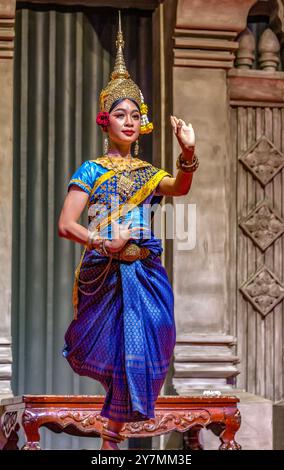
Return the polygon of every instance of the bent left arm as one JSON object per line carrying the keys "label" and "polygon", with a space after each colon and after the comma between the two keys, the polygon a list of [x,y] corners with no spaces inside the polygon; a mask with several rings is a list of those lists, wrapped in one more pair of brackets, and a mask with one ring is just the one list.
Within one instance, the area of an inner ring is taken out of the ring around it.
{"label": "bent left arm", "polygon": [[[179,169],[176,177],[165,176],[158,185],[157,190],[160,195],[169,196],[180,196],[185,195],[189,192],[191,185],[193,176],[193,172],[186,172]],[[191,124],[186,125],[184,121],[173,116],[171,116],[171,123],[174,131],[182,151],[182,158],[190,163],[193,161],[195,146],[195,135]]]}
{"label": "bent left arm", "polygon": [[[174,177],[165,176],[161,181],[158,186],[157,190],[158,190],[159,194],[167,196],[179,196],[186,195],[189,191],[192,183],[193,173],[185,172],[179,169],[177,175],[178,176]],[[191,161],[188,157],[187,158],[183,152],[182,158]]]}

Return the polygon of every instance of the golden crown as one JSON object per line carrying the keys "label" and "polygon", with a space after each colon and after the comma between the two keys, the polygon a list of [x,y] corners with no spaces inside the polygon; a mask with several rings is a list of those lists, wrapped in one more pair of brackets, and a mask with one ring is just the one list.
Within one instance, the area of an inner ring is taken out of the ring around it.
{"label": "golden crown", "polygon": [[124,45],[123,34],[121,28],[121,21],[120,10],[119,13],[119,27],[117,35],[116,45],[117,51],[114,69],[111,75],[110,80],[105,88],[100,92],[100,110],[108,113],[114,101],[121,98],[129,98],[135,100],[140,107],[141,117],[141,123],[140,134],[147,134],[153,131],[153,123],[149,122],[147,114],[148,112],[148,107],[144,102],[143,94],[137,84],[131,79],[126,67],[123,52]]}

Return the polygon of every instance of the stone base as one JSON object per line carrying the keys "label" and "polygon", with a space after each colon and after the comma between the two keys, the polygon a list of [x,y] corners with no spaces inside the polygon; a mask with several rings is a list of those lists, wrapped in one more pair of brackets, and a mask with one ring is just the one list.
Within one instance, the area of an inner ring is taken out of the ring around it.
{"label": "stone base", "polygon": [[[242,450],[261,450],[284,449],[284,402],[274,405],[272,401],[243,391],[233,389],[230,391],[226,390],[222,392],[225,395],[236,395],[240,400],[238,407],[240,410],[242,420],[240,429],[236,434],[236,441],[242,446]],[[204,429],[200,433],[200,441],[203,446],[204,450],[217,450],[219,441],[218,437],[208,430]],[[164,437],[163,449],[182,449],[183,445],[182,436],[176,432]],[[194,390],[186,393],[189,395],[197,395],[199,392],[202,396],[203,391]],[[274,409],[274,415],[278,413],[277,427],[276,422],[274,418],[274,430],[273,427],[273,407]]]}
{"label": "stone base", "polygon": [[234,348],[236,345],[236,338],[232,336],[223,334],[179,334],[177,338],[173,359],[173,375],[172,380],[174,389],[178,395],[187,395],[188,390],[197,389],[208,389],[227,390],[228,395],[235,384],[235,379],[239,372],[237,368],[239,361],[238,357],[234,353]]}
{"label": "stone base", "polygon": [[6,381],[2,380],[1,383],[1,387],[3,384],[3,393],[1,389],[0,394],[0,403],[1,405],[1,400],[4,400],[5,398],[9,398],[13,397],[13,393],[10,386],[11,384],[9,380]]}

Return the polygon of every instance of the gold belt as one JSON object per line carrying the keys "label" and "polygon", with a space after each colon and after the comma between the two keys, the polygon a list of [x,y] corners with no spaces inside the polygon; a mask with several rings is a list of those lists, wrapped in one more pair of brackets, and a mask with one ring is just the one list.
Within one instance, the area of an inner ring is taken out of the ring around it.
{"label": "gold belt", "polygon": [[148,248],[139,246],[134,243],[129,243],[131,244],[126,244],[122,250],[120,252],[112,253],[112,258],[124,261],[128,261],[130,262],[135,261],[139,259],[144,259],[148,257],[150,253],[150,251]]}

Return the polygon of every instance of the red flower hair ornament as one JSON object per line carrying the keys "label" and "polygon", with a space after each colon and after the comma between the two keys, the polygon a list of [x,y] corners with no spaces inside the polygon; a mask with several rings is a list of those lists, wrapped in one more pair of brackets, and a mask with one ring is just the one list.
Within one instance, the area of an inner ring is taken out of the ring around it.
{"label": "red flower hair ornament", "polygon": [[103,131],[107,132],[107,127],[109,126],[110,122],[109,118],[109,114],[108,112],[100,111],[97,115],[96,119],[96,123],[100,126],[102,127]]}

